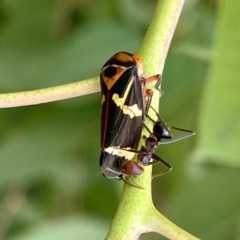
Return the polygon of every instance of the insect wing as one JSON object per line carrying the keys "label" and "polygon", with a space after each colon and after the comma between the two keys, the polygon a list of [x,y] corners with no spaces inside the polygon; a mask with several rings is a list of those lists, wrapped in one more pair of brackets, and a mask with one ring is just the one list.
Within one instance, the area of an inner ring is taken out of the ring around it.
{"label": "insect wing", "polygon": [[121,178],[121,173],[119,170],[122,164],[128,160],[133,158],[134,153],[121,149],[126,148],[136,149],[139,143],[143,126],[144,108],[142,89],[138,73],[138,69],[135,61],[131,58],[127,61],[122,62],[117,60],[114,57],[105,64],[101,73],[102,106],[101,127],[101,149],[100,164],[104,175],[109,178]]}

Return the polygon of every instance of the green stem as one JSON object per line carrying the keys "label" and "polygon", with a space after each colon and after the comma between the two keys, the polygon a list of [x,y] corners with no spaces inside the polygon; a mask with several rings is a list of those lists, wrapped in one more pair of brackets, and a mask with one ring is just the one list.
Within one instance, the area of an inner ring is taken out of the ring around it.
{"label": "green stem", "polygon": [[[105,240],[128,240],[137,239],[142,233],[154,231],[159,233],[170,239],[191,239],[193,240],[198,238],[196,238],[175,225],[158,212],[154,206],[152,200],[151,187],[152,169],[151,165],[146,167],[143,175],[132,180],[145,189],[143,190],[125,184],[119,206],[108,233]],[[138,54],[143,58],[144,64],[144,68],[146,72],[146,76],[151,76],[162,72],[164,64],[171,40],[185,0],[163,0],[158,2],[153,19]],[[154,109],[158,109],[159,105],[159,93],[153,86],[152,90],[154,91],[153,100],[151,104]],[[146,119],[145,123],[149,129],[152,129],[153,123]],[[154,119],[156,118],[156,114],[152,111],[148,114]],[[138,150],[144,144],[141,140]]]}
{"label": "green stem", "polygon": [[[145,174],[133,180],[145,189],[143,190],[124,184],[124,187],[121,200],[116,214],[114,218],[106,239],[121,240],[128,239],[126,240],[137,239],[143,233],[152,231],[157,232],[170,239],[197,239],[172,223],[156,210],[152,202],[151,188],[152,170],[152,166],[145,167]],[[162,72],[171,40],[185,0],[161,0],[158,4],[153,19],[138,54],[144,59],[144,67],[146,72],[146,76],[151,76]],[[100,90],[98,77],[61,86],[31,91],[16,93],[0,94],[0,108],[23,106],[31,105],[61,100],[97,92]],[[152,105],[153,109],[158,109],[159,99],[159,92],[152,88],[154,95]],[[152,122],[148,120],[146,123],[149,129],[152,129]],[[157,118],[152,110],[150,114],[152,118]],[[140,146],[145,143],[141,142]]]}
{"label": "green stem", "polygon": [[62,100],[80,96],[98,92],[100,91],[99,77],[93,78],[77,82],[60,86],[42,89],[37,90],[20,92],[14,93],[10,93],[0,94],[0,108],[20,107],[21,106],[33,105]]}
{"label": "green stem", "polygon": [[164,67],[165,61],[169,48],[178,20],[185,0],[160,0],[156,7],[155,13],[152,20],[139,51],[139,55],[143,57],[144,61],[144,67],[148,77],[162,72]]}

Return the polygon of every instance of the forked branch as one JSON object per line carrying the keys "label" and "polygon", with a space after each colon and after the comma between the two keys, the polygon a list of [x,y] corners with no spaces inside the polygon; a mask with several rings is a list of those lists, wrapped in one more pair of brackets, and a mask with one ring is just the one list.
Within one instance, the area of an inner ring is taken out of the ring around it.
{"label": "forked branch", "polygon": [[[152,202],[151,186],[152,172],[152,166],[147,166],[143,175],[133,180],[139,185],[143,186],[144,190],[139,189],[125,184],[120,203],[116,214],[114,218],[106,239],[119,240],[132,240],[137,239],[143,233],[154,231],[170,239],[195,240],[196,238],[175,225],[158,212],[155,208]],[[143,58],[146,77],[162,73],[167,53],[185,0],[159,0],[153,19],[138,54]],[[0,94],[0,108],[17,107],[22,106],[39,104],[49,102],[66,99],[97,92],[100,90],[99,81],[99,77],[61,86],[31,91],[15,93]],[[152,88],[153,92],[152,109],[158,109],[159,99],[159,92]],[[149,129],[153,129],[152,121],[146,121],[145,123]],[[153,119],[157,116],[150,110],[149,114]],[[139,150],[144,143],[140,142]]]}

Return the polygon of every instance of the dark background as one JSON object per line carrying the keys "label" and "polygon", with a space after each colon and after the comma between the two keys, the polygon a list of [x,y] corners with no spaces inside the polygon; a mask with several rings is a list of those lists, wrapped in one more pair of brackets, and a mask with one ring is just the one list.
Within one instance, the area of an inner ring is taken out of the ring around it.
{"label": "dark background", "polygon": [[[14,240],[47,239],[103,239],[107,232],[118,205],[122,189],[123,183],[94,175],[99,169],[100,127],[100,92],[87,96],[41,105],[0,110],[0,239]],[[199,132],[196,136],[177,143],[161,146],[156,152],[174,168],[172,172],[153,181],[153,196],[154,202],[159,211],[180,227],[202,239],[240,239],[239,186],[239,157],[232,163],[221,152],[210,160],[205,153],[201,137],[211,138],[215,132],[202,126],[202,116],[205,112],[206,86],[211,80],[211,70],[216,39],[216,28],[219,23],[217,1],[186,1],[186,3],[173,39],[163,74],[162,88],[165,94],[160,103],[160,114],[169,124]],[[137,52],[151,20],[157,1],[115,0],[96,1],[66,0],[53,1],[31,0],[9,0],[0,2],[0,93],[24,91],[56,86],[96,76],[107,59],[117,51]],[[226,143],[236,135],[231,127],[238,128],[232,115],[232,122],[227,125],[229,129],[223,128],[215,139],[225,139]],[[140,239],[166,239],[156,234],[144,234]],[[161,171],[161,166],[154,166],[154,173]],[[226,133],[231,130],[231,138],[226,138]],[[215,140],[216,152],[221,148]],[[236,136],[234,149],[239,148]],[[213,122],[217,126],[221,119]],[[222,108],[217,102],[215,108]]]}

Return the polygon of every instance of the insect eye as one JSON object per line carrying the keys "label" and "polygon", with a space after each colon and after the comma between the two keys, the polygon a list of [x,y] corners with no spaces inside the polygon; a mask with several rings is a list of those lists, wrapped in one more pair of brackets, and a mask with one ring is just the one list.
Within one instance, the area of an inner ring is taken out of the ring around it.
{"label": "insect eye", "polygon": [[106,68],[104,72],[105,77],[112,78],[115,74],[116,76],[117,71],[116,67],[111,67],[111,66],[107,68]]}

